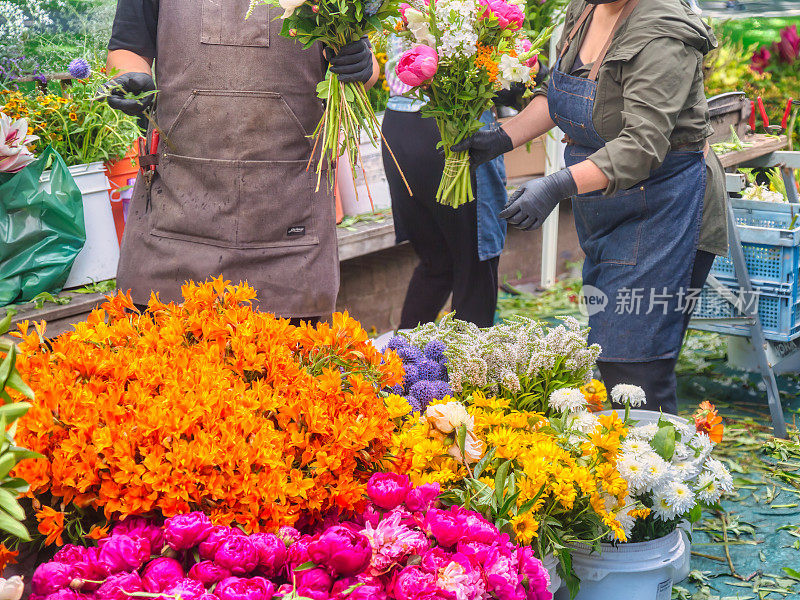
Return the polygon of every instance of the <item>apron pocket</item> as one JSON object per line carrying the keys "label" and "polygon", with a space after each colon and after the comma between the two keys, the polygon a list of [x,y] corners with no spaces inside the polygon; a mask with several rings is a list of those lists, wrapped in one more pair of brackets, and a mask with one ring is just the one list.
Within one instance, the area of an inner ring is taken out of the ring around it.
{"label": "apron pocket", "polygon": [[636,187],[618,193],[610,197],[595,193],[578,196],[573,199],[573,208],[576,215],[576,226],[582,248],[595,264],[606,263],[636,266],[639,246],[648,211],[643,187]]}
{"label": "apron pocket", "polygon": [[[268,47],[270,39],[269,29],[270,25],[269,7],[264,5],[256,6],[249,18],[245,20],[250,4],[249,0],[202,0],[202,21],[201,42],[205,44],[246,47]],[[230,23],[236,23],[236,27],[231,27]]]}
{"label": "apron pocket", "polygon": [[318,244],[311,174],[305,172],[306,161],[234,161],[196,158],[165,154],[161,159],[152,189],[151,235],[230,248],[262,248]]}

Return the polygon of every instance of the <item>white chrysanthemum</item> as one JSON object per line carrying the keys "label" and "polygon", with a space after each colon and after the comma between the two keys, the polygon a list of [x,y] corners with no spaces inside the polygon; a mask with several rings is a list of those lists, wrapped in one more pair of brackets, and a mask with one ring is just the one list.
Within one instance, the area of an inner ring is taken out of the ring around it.
{"label": "white chrysanthemum", "polygon": [[698,478],[696,493],[698,499],[706,503],[711,504],[716,503],[721,497],[723,492],[716,479],[710,471],[703,471]]}
{"label": "white chrysanthemum", "polygon": [[733,489],[733,477],[726,467],[718,460],[710,457],[705,463],[704,468],[712,474],[717,481],[719,485],[724,492],[731,492]]}
{"label": "white chrysanthemum", "polygon": [[647,477],[645,487],[645,491],[651,491],[660,486],[668,475],[670,466],[661,456],[654,452],[651,452],[640,455],[639,460],[643,466]]}
{"label": "white chrysanthemum", "polygon": [[628,437],[621,445],[621,453],[624,454],[638,456],[648,452],[652,452],[652,448],[647,441],[637,438]]}
{"label": "white chrysanthemum", "polygon": [[563,413],[577,411],[586,408],[587,402],[583,394],[579,389],[573,388],[562,388],[551,393],[548,400],[550,408]]}
{"label": "white chrysanthemum", "polygon": [[567,427],[572,430],[587,434],[592,433],[597,427],[599,423],[597,416],[586,410],[579,409],[573,412],[570,416],[567,422]]}
{"label": "white chrysanthemum", "polygon": [[650,423],[650,424],[634,427],[629,430],[628,439],[639,439],[647,441],[652,440],[659,430],[657,423]]}
{"label": "white chrysanthemum", "polygon": [[654,504],[653,509],[657,517],[664,521],[668,521],[687,514],[696,504],[696,500],[694,492],[684,483],[675,481],[669,481],[654,491]]}
{"label": "white chrysanthemum", "polygon": [[695,450],[695,455],[701,459],[705,459],[712,451],[714,447],[714,444],[706,433],[696,433],[689,444]]}
{"label": "white chrysanthemum", "polygon": [[688,459],[690,456],[694,457],[695,453],[688,445],[681,442],[675,442],[674,459],[684,460]]}
{"label": "white chrysanthemum", "polygon": [[694,435],[696,431],[692,423],[686,422],[675,422],[670,419],[670,421],[674,426],[682,441],[691,440]]}
{"label": "white chrysanthemum", "polygon": [[680,460],[675,460],[672,464],[672,475],[678,480],[685,482],[695,479],[702,470],[702,462],[692,456],[691,458]]}
{"label": "white chrysanthemum", "polygon": [[646,396],[644,390],[639,386],[628,384],[617,384],[612,389],[611,394],[613,401],[620,404],[627,404],[634,408],[644,405],[646,402]]}
{"label": "white chrysanthemum", "polygon": [[641,459],[641,454],[634,454],[626,453],[617,461],[617,468],[623,479],[627,482],[629,489],[633,494],[637,495],[645,491],[652,477],[651,473]]}

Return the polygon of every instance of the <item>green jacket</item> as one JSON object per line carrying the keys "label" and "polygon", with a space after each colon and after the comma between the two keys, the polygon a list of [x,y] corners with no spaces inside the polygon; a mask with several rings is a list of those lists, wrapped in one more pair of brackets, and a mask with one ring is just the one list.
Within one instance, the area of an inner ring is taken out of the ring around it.
{"label": "green jacket", "polygon": [[[660,166],[671,149],[702,150],[712,131],[704,90],[702,68],[703,56],[716,46],[716,39],[708,26],[680,0],[640,0],[639,4],[617,31],[598,74],[593,123],[599,135],[608,143],[589,157],[609,179],[606,195],[630,188],[648,178],[650,172]],[[723,255],[728,253],[725,207],[726,199],[723,168],[712,151],[707,158],[707,178],[700,249]],[[587,4],[584,0],[572,0],[568,8],[563,36],[558,45],[558,52]],[[588,19],[570,45],[562,61],[561,70],[569,73],[589,25]],[[586,76],[591,65],[586,65],[573,74]]]}

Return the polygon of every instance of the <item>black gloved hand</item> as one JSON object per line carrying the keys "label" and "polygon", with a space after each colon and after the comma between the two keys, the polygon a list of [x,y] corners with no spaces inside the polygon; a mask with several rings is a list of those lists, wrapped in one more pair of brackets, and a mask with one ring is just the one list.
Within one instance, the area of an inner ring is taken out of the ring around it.
{"label": "black gloved hand", "polygon": [[[128,72],[112,79],[106,85],[106,100],[111,107],[131,116],[142,116],[153,104],[155,97],[154,91],[156,90],[155,83],[151,75],[140,72]],[[139,98],[125,98],[129,94],[140,96]]]}
{"label": "black gloved hand", "polygon": [[514,108],[517,110],[522,110],[522,99],[526,89],[525,85],[519,82],[513,82],[510,87],[510,89],[502,89],[497,91],[493,100],[495,105],[500,106],[504,106]]}
{"label": "black gloved hand", "polygon": [[530,180],[513,193],[500,216],[519,229],[526,230],[538,229],[561,200],[577,194],[577,186],[569,169],[563,169],[555,173],[542,178]]}
{"label": "black gloved hand", "polygon": [[344,83],[355,82],[367,83],[372,76],[373,72],[373,60],[371,48],[368,38],[365,36],[360,39],[345,45],[335,56],[330,48],[326,49],[326,55],[333,55],[328,58],[330,66],[330,71],[338,76],[339,81]]}
{"label": "black gloved hand", "polygon": [[479,166],[513,149],[513,143],[509,136],[501,127],[490,129],[482,129],[475,134],[465,139],[451,147],[452,152],[469,152],[473,168]]}

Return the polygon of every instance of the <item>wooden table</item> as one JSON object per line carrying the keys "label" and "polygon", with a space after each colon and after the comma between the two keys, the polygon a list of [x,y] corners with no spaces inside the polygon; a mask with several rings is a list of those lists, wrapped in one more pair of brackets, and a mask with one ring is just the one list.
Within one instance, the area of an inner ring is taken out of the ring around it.
{"label": "wooden table", "polygon": [[749,161],[766,155],[776,151],[784,149],[788,143],[788,139],[786,135],[776,136],[769,136],[762,134],[745,136],[742,141],[753,145],[739,151],[735,151],[722,154],[719,157],[722,164],[725,169],[735,167]]}

